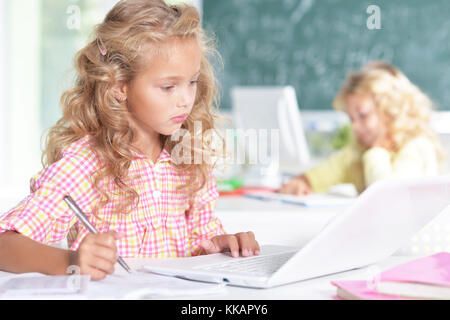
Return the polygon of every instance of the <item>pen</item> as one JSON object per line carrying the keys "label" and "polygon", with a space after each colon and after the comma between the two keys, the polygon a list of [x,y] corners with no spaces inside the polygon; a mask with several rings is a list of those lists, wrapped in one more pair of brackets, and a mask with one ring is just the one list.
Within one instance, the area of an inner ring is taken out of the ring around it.
{"label": "pen", "polygon": [[243,197],[259,200],[266,201],[272,201],[275,199],[271,199],[260,195],[248,194],[243,194]]}
{"label": "pen", "polygon": [[[65,201],[79,219],[91,233],[98,234],[98,232],[96,228],[91,224],[85,215],[75,202],[70,196],[65,196],[63,200]],[[119,255],[118,259],[118,263],[128,272],[131,273],[131,269],[121,257]]]}
{"label": "pen", "polygon": [[268,197],[266,197],[262,195],[244,194],[243,197],[259,200],[266,201],[272,201],[286,204],[302,206],[303,207],[308,207],[308,205],[306,203],[298,201],[284,199],[280,199]]}

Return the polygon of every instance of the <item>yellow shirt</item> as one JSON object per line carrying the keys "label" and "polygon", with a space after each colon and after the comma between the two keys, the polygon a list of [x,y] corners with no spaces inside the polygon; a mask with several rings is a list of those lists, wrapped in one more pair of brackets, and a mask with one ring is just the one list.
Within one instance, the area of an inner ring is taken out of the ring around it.
{"label": "yellow shirt", "polygon": [[308,179],[314,192],[325,192],[333,185],[344,183],[350,183],[354,185],[359,192],[363,192],[366,187],[379,180],[390,178],[429,176],[439,174],[439,166],[438,161],[433,143],[427,137],[419,136],[408,141],[398,152],[394,153],[380,147],[376,147],[365,150],[357,143],[353,142],[314,168],[303,173]]}

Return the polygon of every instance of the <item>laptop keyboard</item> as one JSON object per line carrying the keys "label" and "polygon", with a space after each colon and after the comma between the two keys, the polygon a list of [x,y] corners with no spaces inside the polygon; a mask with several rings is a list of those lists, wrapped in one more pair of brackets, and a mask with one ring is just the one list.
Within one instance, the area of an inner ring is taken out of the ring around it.
{"label": "laptop keyboard", "polygon": [[214,264],[197,268],[201,270],[213,271],[231,273],[249,274],[259,276],[269,276],[275,272],[295,254],[295,252],[290,252],[279,254],[235,259],[227,262]]}

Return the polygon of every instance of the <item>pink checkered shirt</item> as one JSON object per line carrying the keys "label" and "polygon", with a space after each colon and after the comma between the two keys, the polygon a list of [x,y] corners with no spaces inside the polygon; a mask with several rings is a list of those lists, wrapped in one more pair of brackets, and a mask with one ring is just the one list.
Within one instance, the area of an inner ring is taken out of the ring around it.
{"label": "pink checkered shirt", "polygon": [[101,233],[113,230],[126,234],[124,238],[116,242],[121,257],[180,257],[198,255],[200,248],[200,241],[225,233],[220,221],[214,214],[215,204],[218,197],[217,186],[213,177],[209,179],[204,187],[190,198],[183,191],[176,189],[189,177],[175,170],[168,152],[164,149],[155,163],[143,156],[137,154],[129,169],[128,184],[138,192],[140,199],[138,206],[128,214],[114,214],[114,209],[120,195],[118,189],[112,181],[107,182],[111,201],[96,214],[105,222],[98,220],[90,213],[100,199],[100,193],[93,187],[91,175],[100,168],[100,162],[90,146],[88,136],[74,143],[64,151],[62,159],[43,170],[31,180],[31,194],[0,219],[0,233],[13,230],[41,243],[50,244],[61,242],[67,237],[70,250],[77,250],[81,242],[89,232],[75,216],[63,200],[63,196],[70,195],[86,214],[91,222]]}

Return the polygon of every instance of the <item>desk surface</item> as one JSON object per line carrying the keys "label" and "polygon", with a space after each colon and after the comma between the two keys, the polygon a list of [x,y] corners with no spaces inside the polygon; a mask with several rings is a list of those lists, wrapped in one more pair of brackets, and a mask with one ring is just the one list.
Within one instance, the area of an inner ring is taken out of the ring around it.
{"label": "desk surface", "polygon": [[[237,197],[225,197],[218,200],[216,214],[221,220],[227,232],[232,233],[252,230],[260,244],[276,244],[292,246],[300,246],[304,244],[317,234],[333,217],[344,209],[340,208],[305,208],[300,206],[271,202],[266,202],[252,199]],[[285,300],[294,299],[333,299],[337,289],[329,283],[333,280],[368,280],[374,269],[373,268],[364,268],[304,281],[269,289],[253,289],[228,286],[224,294],[216,295],[176,297],[176,299],[186,299],[241,300],[248,299],[252,300],[275,299]],[[420,252],[416,255],[395,255],[375,265],[380,272],[394,266],[434,252]],[[91,299],[104,298],[112,298],[119,299],[117,288],[111,288],[99,296],[99,290],[95,291],[96,283],[91,283],[93,290],[87,292],[87,298]],[[127,259],[130,266],[136,269],[146,263],[146,259]],[[115,269],[117,273],[124,272],[118,264]],[[0,272],[0,277],[8,277],[8,273]],[[446,211],[450,214],[450,209]]]}
{"label": "desk surface", "polygon": [[[199,300],[327,300],[334,299],[336,294],[336,288],[329,282],[339,280],[361,280],[370,281],[374,275],[373,270],[383,271],[397,265],[418,258],[410,256],[394,256],[369,267],[359,269],[313,279],[294,283],[269,289],[255,289],[239,287],[227,286],[224,292],[219,294],[178,296],[166,298],[162,297],[158,297],[158,299]],[[116,286],[106,286],[100,282],[90,282],[87,290],[84,295],[75,298],[92,299],[120,299],[134,291],[132,288],[125,290]],[[125,259],[130,266],[134,269],[138,269],[143,265],[147,263],[147,259]],[[116,274],[120,275],[126,272],[118,265],[116,265]],[[11,275],[10,273],[0,272],[0,280]],[[36,297],[42,299],[46,297]]]}
{"label": "desk surface", "polygon": [[[229,286],[227,288],[226,293],[220,295],[206,296],[199,296],[177,297],[177,299],[193,299],[216,300],[330,300],[335,298],[336,292],[336,288],[329,282],[339,280],[370,280],[374,278],[373,270],[379,270],[379,272],[389,269],[395,266],[418,258],[418,256],[393,256],[379,263],[363,268],[340,273],[309,280],[302,281],[269,289],[257,289]],[[138,267],[143,264],[145,264],[145,260],[130,259],[130,264],[134,267]]]}

